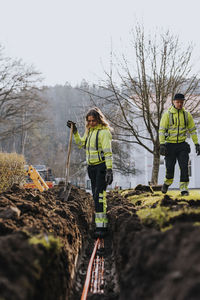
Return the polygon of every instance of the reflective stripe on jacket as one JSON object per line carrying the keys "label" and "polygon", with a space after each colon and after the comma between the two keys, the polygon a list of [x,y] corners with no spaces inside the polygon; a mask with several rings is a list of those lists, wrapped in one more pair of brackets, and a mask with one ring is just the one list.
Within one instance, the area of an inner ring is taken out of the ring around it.
{"label": "reflective stripe on jacket", "polygon": [[95,220],[96,228],[106,228],[108,223],[107,215],[106,214],[107,206],[106,195],[106,191],[103,191],[103,193],[100,193],[99,196],[99,203],[103,203],[103,212],[96,212],[95,215]]}
{"label": "reflective stripe on jacket", "polygon": [[[93,128],[90,128],[89,132],[85,133],[83,137],[80,137],[78,130],[74,135],[75,141],[79,148],[85,147],[86,151],[86,160],[88,165],[96,165],[101,163],[105,160],[106,167],[107,169],[112,168],[112,145],[111,147],[112,136],[110,132],[109,128],[106,127],[101,125],[98,125]],[[96,136],[98,131],[99,131],[98,140],[98,151],[96,148]]]}
{"label": "reflective stripe on jacket", "polygon": [[176,109],[173,105],[168,111],[164,113],[161,119],[160,123],[159,134],[159,138],[160,144],[164,144],[165,142],[172,143],[181,143],[185,141],[187,137],[187,132],[189,133],[195,145],[196,144],[198,143],[198,139],[195,124],[192,115],[188,112],[186,112],[184,108],[180,110]]}

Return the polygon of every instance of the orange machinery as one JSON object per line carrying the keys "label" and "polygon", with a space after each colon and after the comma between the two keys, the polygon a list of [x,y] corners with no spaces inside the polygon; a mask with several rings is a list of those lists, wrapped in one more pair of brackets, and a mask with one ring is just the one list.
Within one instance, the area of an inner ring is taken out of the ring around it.
{"label": "orange machinery", "polygon": [[52,170],[48,168],[44,165],[38,165],[34,166],[30,165],[31,166],[26,166],[27,172],[27,180],[25,184],[24,185],[25,188],[30,189],[39,189],[41,192],[48,189],[53,187],[54,185],[54,180],[51,171]]}

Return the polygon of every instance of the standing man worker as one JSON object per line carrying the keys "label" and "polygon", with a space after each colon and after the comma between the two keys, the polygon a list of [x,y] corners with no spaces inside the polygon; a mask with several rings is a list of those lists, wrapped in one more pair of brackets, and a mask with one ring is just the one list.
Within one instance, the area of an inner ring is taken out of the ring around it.
{"label": "standing man worker", "polygon": [[108,222],[106,212],[107,207],[106,196],[106,187],[111,184],[113,180],[112,163],[112,148],[111,144],[112,138],[109,125],[105,117],[101,111],[96,107],[89,110],[85,118],[86,123],[85,126],[85,132],[83,136],[84,137],[80,137],[75,123],[71,121],[66,122],[68,127],[73,126],[73,131],[76,144],[81,148],[85,148],[86,152],[86,159],[88,167],[88,174],[91,181],[93,197],[95,205],[95,213],[96,235],[102,235],[107,229],[107,224]]}
{"label": "standing man worker", "polygon": [[177,159],[179,164],[180,170],[180,187],[181,195],[185,196],[189,195],[188,188],[189,181],[188,166],[190,149],[190,145],[185,141],[187,137],[187,131],[190,134],[195,145],[197,155],[200,155],[200,146],[198,143],[198,139],[195,124],[192,116],[189,112],[184,109],[183,105],[185,98],[183,94],[176,94],[173,100],[173,105],[163,115],[160,122],[159,134],[160,148],[160,154],[165,156],[166,171],[166,175],[162,189],[162,193],[166,194],[169,187],[173,182],[175,166]]}

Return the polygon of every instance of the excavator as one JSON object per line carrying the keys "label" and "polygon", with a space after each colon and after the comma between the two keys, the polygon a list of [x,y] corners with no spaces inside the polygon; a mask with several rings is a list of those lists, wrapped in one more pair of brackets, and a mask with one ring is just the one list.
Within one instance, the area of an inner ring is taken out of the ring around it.
{"label": "excavator", "polygon": [[24,188],[31,189],[38,189],[42,192],[51,188],[54,186],[54,179],[50,168],[48,168],[44,165],[38,165],[34,166],[30,165],[27,165],[25,166],[27,177],[26,183],[24,184]]}

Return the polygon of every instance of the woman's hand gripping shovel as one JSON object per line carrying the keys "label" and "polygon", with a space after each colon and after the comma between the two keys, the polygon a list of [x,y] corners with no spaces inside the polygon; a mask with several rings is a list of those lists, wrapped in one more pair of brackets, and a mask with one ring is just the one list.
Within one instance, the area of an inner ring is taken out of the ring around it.
{"label": "woman's hand gripping shovel", "polygon": [[68,148],[67,154],[66,169],[66,173],[64,189],[64,201],[67,201],[71,191],[71,187],[72,187],[70,183],[69,182],[69,178],[70,162],[71,147],[72,143],[73,129],[73,124],[71,124],[70,133]]}

